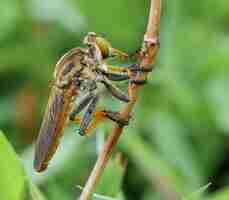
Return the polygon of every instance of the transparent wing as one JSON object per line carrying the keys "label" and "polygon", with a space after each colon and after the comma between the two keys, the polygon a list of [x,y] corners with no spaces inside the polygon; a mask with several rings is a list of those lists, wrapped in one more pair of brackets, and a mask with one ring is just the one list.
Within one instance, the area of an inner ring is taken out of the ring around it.
{"label": "transparent wing", "polygon": [[57,88],[53,87],[52,87],[49,98],[45,113],[39,133],[38,139],[36,144],[35,151],[34,168],[38,171],[42,171],[46,169],[48,164],[48,161],[51,159],[57,148],[59,143],[59,138],[62,136],[64,127],[68,119],[69,114],[71,107],[71,101],[72,93],[71,89],[67,90],[61,90]]}

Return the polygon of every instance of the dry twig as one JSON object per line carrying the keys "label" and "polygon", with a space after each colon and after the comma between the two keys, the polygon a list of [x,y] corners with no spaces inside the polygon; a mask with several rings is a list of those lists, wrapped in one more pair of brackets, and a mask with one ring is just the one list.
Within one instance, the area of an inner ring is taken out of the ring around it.
{"label": "dry twig", "polygon": [[[142,47],[139,58],[140,66],[143,67],[148,67],[155,63],[156,57],[159,47],[159,28],[160,24],[161,4],[161,0],[151,0],[150,14],[146,31]],[[98,181],[109,159],[114,148],[117,143],[120,136],[123,130],[123,127],[121,127],[116,124],[114,124],[113,128],[102,150],[99,155],[96,163],[94,167],[80,196],[80,200],[89,200],[92,192],[93,192]],[[123,107],[120,112],[121,116],[125,119],[128,118],[131,112],[132,111],[137,100],[138,94],[142,86],[129,83],[128,89],[130,94],[130,102]],[[149,73],[143,73],[136,78],[142,80]]]}

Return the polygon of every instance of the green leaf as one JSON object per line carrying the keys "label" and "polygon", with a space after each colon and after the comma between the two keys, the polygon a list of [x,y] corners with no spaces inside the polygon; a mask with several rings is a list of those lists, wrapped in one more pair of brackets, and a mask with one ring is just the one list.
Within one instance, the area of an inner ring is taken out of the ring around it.
{"label": "green leaf", "polygon": [[31,183],[26,175],[23,167],[21,163],[14,150],[7,140],[6,138],[0,130],[0,163],[1,161],[0,168],[0,199],[7,200],[23,200],[27,199],[36,200],[42,200],[44,199],[36,187]]}

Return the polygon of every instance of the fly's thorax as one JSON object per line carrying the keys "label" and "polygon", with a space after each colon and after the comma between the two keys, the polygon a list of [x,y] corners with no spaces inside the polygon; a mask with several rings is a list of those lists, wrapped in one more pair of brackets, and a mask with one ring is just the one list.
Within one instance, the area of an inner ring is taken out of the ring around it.
{"label": "fly's thorax", "polygon": [[81,75],[82,79],[95,80],[96,80],[97,73],[96,68],[91,66],[91,67],[84,68],[82,71]]}
{"label": "fly's thorax", "polygon": [[85,79],[81,82],[79,89],[80,87],[80,92],[83,94],[87,92],[96,90],[97,86],[97,84],[95,80]]}
{"label": "fly's thorax", "polygon": [[99,62],[103,60],[103,55],[99,47],[99,46],[96,45],[89,48],[89,49],[91,56],[91,57],[95,59],[95,61]]}
{"label": "fly's thorax", "polygon": [[65,76],[74,69],[76,71],[81,71],[82,67],[84,66],[83,63],[84,60],[88,50],[79,48],[74,48],[69,51],[60,58],[56,65],[54,73],[54,78],[56,78],[60,77]]}
{"label": "fly's thorax", "polygon": [[82,77],[82,73],[84,69],[86,66],[82,63],[75,63],[72,61],[70,62],[65,64],[65,66],[63,66],[61,71],[59,72],[57,77],[55,79],[56,85],[61,88],[68,88],[71,84],[75,84],[76,86],[80,85],[80,84]]}
{"label": "fly's thorax", "polygon": [[97,68],[103,72],[107,72],[108,71],[108,67],[107,63],[103,62],[99,65],[98,66]]}
{"label": "fly's thorax", "polygon": [[102,53],[97,45],[92,45],[94,46],[89,46],[89,48],[87,50],[87,57],[86,55],[85,60],[87,64],[90,68],[97,65],[101,63],[103,59]]}

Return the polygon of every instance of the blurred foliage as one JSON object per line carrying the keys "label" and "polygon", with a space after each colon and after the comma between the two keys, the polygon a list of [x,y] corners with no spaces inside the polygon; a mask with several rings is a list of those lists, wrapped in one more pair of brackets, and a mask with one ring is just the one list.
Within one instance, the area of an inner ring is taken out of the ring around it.
{"label": "blurred foliage", "polygon": [[[180,0],[168,1],[163,1],[161,33],[161,47],[156,68],[149,78],[148,84],[144,87],[129,126],[125,130],[114,155],[106,170],[95,194],[93,199],[138,199],[147,200],[174,199],[177,195],[186,199],[194,199],[225,200],[229,199],[228,185],[229,181],[229,156],[229,95],[228,91],[229,81],[229,35],[228,31],[229,11],[229,2],[225,0],[185,1]],[[94,135],[89,138],[82,138],[76,134],[77,127],[73,124],[65,131],[65,135],[57,152],[47,171],[42,174],[35,173],[32,168],[33,150],[33,144],[38,132],[48,95],[49,83],[56,62],[64,52],[74,47],[82,45],[83,36],[89,31],[105,34],[115,47],[119,48],[131,53],[140,47],[146,24],[150,1],[146,0],[87,1],[83,0],[50,0],[46,1],[32,0],[1,0],[0,13],[0,127],[23,161],[25,168],[33,183],[37,184],[48,199],[75,199],[81,191],[77,186],[83,186],[96,160],[97,152],[101,145],[101,136],[105,132],[109,132],[111,123],[101,124]],[[20,199],[25,186],[25,173],[14,153],[4,137],[0,134],[0,200],[15,200]],[[108,97],[99,102],[116,110],[120,107],[120,103]],[[10,173],[14,180],[8,180]],[[119,152],[123,152],[120,160]],[[118,86],[126,87],[125,83]],[[34,191],[38,190],[33,184]],[[210,183],[209,188],[204,187]]]}
{"label": "blurred foliage", "polygon": [[21,200],[25,199],[38,200],[44,200],[43,196],[42,196],[38,190],[31,182],[28,177],[27,177],[22,165],[16,154],[1,131],[0,132],[0,155],[1,159],[0,172],[0,195],[1,199],[14,200]]}

